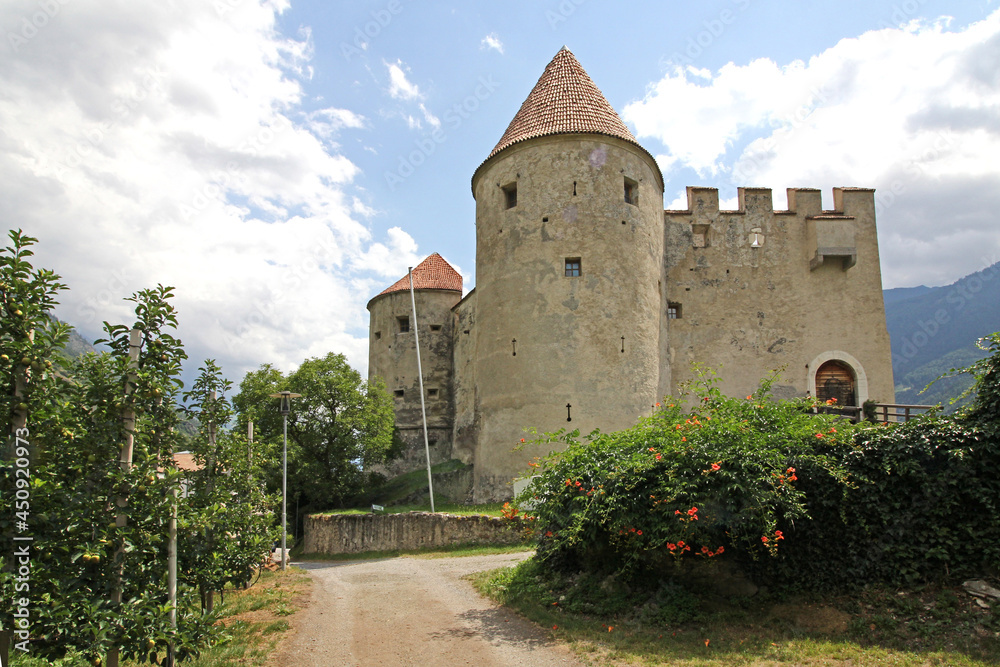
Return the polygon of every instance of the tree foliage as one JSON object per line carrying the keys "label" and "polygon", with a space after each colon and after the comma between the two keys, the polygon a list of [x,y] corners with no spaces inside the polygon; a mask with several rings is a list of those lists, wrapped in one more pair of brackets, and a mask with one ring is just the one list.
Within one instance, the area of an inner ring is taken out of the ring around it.
{"label": "tree foliage", "polygon": [[[286,375],[267,364],[247,374],[240,385],[240,392],[234,399],[240,427],[245,429],[248,421],[254,421],[256,436],[281,448],[283,423],[277,400],[269,395],[286,390],[303,395],[292,400],[288,423],[288,475],[289,497],[298,499],[304,507],[318,509],[343,505],[365,488],[373,477],[367,470],[371,465],[383,462],[393,455],[393,437],[394,417],[391,399],[380,382],[371,383],[363,381],[359,373],[350,367],[343,355],[330,353],[324,357],[307,359],[294,371]],[[281,467],[275,467],[271,488],[280,488]]]}
{"label": "tree foliage", "polygon": [[[66,327],[50,318],[57,294],[65,288],[51,271],[33,269],[28,260],[34,239],[11,231],[11,245],[0,254],[0,290],[4,299],[0,331],[0,379],[7,389],[1,400],[10,440],[0,470],[0,561],[0,597],[6,601],[23,599],[27,604],[0,607],[0,626],[21,646],[52,661],[68,653],[83,655],[97,665],[110,650],[141,662],[162,661],[167,644],[173,644],[180,659],[195,655],[202,644],[216,634],[212,616],[203,614],[195,585],[219,586],[224,581],[246,581],[246,558],[262,559],[267,551],[257,536],[267,534],[269,515],[219,511],[221,498],[244,492],[216,467],[215,503],[177,503],[181,545],[201,545],[197,530],[226,521],[226,546],[211,553],[212,565],[196,558],[186,566],[179,590],[177,630],[170,628],[166,578],[167,526],[181,478],[171,458],[181,441],[177,430],[181,364],[186,357],[181,342],[171,334],[177,323],[171,288],[162,286],[132,294],[136,317],[132,325],[104,323],[108,353],[86,355],[72,363],[60,359],[56,350],[66,337]],[[131,464],[123,463],[123,444],[128,434],[133,438]],[[224,557],[235,545],[244,545],[244,562]],[[28,609],[26,620],[14,616],[20,608]],[[219,454],[220,467],[230,470],[228,461]],[[138,341],[129,341],[133,328],[139,332]]]}

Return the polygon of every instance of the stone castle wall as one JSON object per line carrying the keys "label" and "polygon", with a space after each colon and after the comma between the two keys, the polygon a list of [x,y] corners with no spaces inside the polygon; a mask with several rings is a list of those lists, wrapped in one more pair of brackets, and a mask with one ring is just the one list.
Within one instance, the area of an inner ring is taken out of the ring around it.
{"label": "stone castle wall", "polygon": [[[476,414],[458,413],[458,424],[477,422],[475,499],[480,501],[511,496],[511,479],[524,472],[529,456],[513,450],[530,426],[549,433],[561,428],[587,433],[594,429],[613,430],[629,426],[658,399],[662,373],[670,372],[660,364],[660,339],[665,317],[660,306],[664,279],[662,185],[657,165],[645,151],[621,139],[588,135],[563,135],[532,139],[510,146],[479,168],[474,179],[477,233],[475,322],[470,334],[475,340],[475,403],[459,406]],[[580,261],[580,276],[566,276],[566,260]],[[625,197],[626,181],[634,184],[630,202]],[[467,305],[458,306],[459,318],[469,318]],[[516,205],[509,206],[508,193],[516,187]]]}
{"label": "stone castle wall", "polygon": [[[415,290],[418,321],[414,324],[410,291],[399,291],[377,296],[370,303],[369,377],[382,376],[387,390],[394,399],[394,408],[399,436],[406,445],[402,456],[388,465],[379,467],[379,471],[391,477],[426,465],[414,329],[418,326],[421,349],[421,364],[424,375],[425,403],[432,465],[452,459],[452,439],[455,393],[453,385],[454,370],[453,347],[455,337],[453,307],[461,297],[460,292],[448,290]],[[400,318],[406,318],[408,331],[401,331]]]}
{"label": "stone castle wall", "polygon": [[407,550],[465,544],[518,544],[524,542],[524,525],[518,520],[512,521],[496,517],[478,515],[464,516],[424,512],[412,512],[398,514],[341,515],[308,515],[304,522],[304,553],[340,554],[373,551]]}
{"label": "stone castle wall", "polygon": [[697,361],[717,368],[723,392],[736,397],[753,391],[762,377],[772,370],[781,370],[782,379],[774,389],[779,397],[815,395],[814,377],[818,364],[835,358],[849,365],[858,377],[858,404],[870,398],[880,402],[894,402],[893,378],[883,303],[873,190],[840,187],[834,190],[833,210],[822,210],[819,190],[789,189],[787,211],[774,211],[770,189],[739,188],[739,210],[719,211],[718,191],[713,188],[688,188],[688,211],[665,211],[668,300],[679,308],[680,318],[669,320],[669,356],[663,360],[674,368],[674,385],[692,378],[691,365]]}

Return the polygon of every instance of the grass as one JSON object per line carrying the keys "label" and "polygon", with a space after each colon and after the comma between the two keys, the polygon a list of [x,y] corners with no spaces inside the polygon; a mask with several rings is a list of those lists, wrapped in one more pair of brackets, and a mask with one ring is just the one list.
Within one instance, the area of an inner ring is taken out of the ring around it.
{"label": "grass", "polygon": [[[476,505],[470,505],[448,502],[435,502],[435,512],[462,515],[471,515],[502,516],[503,503],[492,503]],[[389,514],[403,513],[416,511],[429,512],[431,505],[427,504],[386,506],[384,513]],[[371,509],[368,507],[351,509],[331,510],[315,513],[319,515],[335,515],[344,514],[355,515],[371,513]]]}
{"label": "grass", "polygon": [[[226,626],[221,639],[203,651],[199,658],[182,663],[190,667],[254,667],[272,664],[269,659],[282,636],[290,627],[287,617],[298,609],[311,584],[308,573],[301,569],[292,567],[285,571],[264,571],[259,581],[248,590],[227,590],[224,601],[214,605],[220,624]],[[11,667],[45,667],[54,663],[12,651]],[[61,667],[83,667],[92,664],[80,658],[69,657],[56,663]],[[139,663],[124,660],[122,667],[139,667]]]}
{"label": "grass", "polygon": [[402,557],[411,557],[432,559],[439,558],[462,557],[525,552],[534,550],[534,546],[525,544],[509,545],[490,545],[461,544],[412,550],[369,551],[357,553],[341,554],[304,554],[296,556],[296,560],[313,561],[350,561],[393,558]]}
{"label": "grass", "polygon": [[291,567],[285,571],[265,571],[256,585],[244,591],[228,591],[223,604],[217,607],[221,622],[226,626],[226,639],[202,653],[199,658],[189,663],[193,667],[228,667],[233,665],[250,666],[270,664],[269,659],[279,641],[290,626],[286,617],[294,613],[300,606],[312,583],[307,572],[299,568]]}
{"label": "grass", "polygon": [[[429,488],[426,469],[417,469],[390,479],[377,488],[370,491],[361,501],[366,504],[393,505],[415,494],[428,493]],[[432,475],[445,475],[472,467],[456,459],[452,459],[435,465],[431,469]],[[438,496],[442,500],[446,500]]]}
{"label": "grass", "polygon": [[750,598],[712,598],[675,586],[648,586],[634,592],[612,580],[592,581],[550,575],[531,560],[520,566],[481,573],[470,577],[481,593],[510,606],[548,630],[554,639],[567,642],[584,664],[653,666],[657,665],[704,666],[741,665],[937,665],[982,666],[1000,663],[1000,614],[980,608],[961,588],[933,587],[907,591],[872,589],[850,596],[781,597],[760,595]]}

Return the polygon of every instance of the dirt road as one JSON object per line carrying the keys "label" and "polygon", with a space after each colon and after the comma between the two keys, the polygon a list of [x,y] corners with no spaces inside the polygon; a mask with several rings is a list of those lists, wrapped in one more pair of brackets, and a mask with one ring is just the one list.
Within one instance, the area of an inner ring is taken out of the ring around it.
{"label": "dirt road", "polygon": [[566,647],[549,639],[546,634],[527,621],[479,596],[463,575],[516,563],[529,554],[506,554],[500,555],[437,559],[401,558],[339,563],[300,563],[315,578],[309,607],[290,617],[294,631],[278,650],[272,664],[308,667],[448,667],[454,665],[474,665],[478,667],[581,667]]}

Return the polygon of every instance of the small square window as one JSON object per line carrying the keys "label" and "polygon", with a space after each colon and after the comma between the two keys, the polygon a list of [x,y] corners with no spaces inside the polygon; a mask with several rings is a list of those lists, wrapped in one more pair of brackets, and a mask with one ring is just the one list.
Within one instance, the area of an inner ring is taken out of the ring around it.
{"label": "small square window", "polygon": [[505,209],[509,209],[517,206],[517,184],[515,182],[502,187],[502,190],[504,194]]}
{"label": "small square window", "polygon": [[638,205],[638,183],[628,178],[624,178],[624,201],[629,204]]}
{"label": "small square window", "polygon": [[398,316],[397,320],[399,328],[399,332],[410,332],[410,324],[408,316]]}
{"label": "small square window", "polygon": [[565,277],[577,277],[581,276],[581,258],[567,258],[565,261]]}
{"label": "small square window", "polygon": [[398,389],[394,391],[394,396],[397,398],[403,398],[404,396],[404,390],[402,389]]}
{"label": "small square window", "polygon": [[438,389],[436,388],[429,388],[427,394],[428,392],[428,397],[437,397],[438,393]]}
{"label": "small square window", "polygon": [[381,331],[376,331],[375,333],[374,331],[374,336],[375,340],[380,340],[381,338]]}
{"label": "small square window", "polygon": [[669,302],[667,309],[667,315],[668,319],[680,319],[682,316],[682,308],[680,303]]}
{"label": "small square window", "polygon": [[436,325],[432,324],[431,326],[430,324],[430,330],[433,332],[437,332],[441,330],[442,326],[443,325]]}

